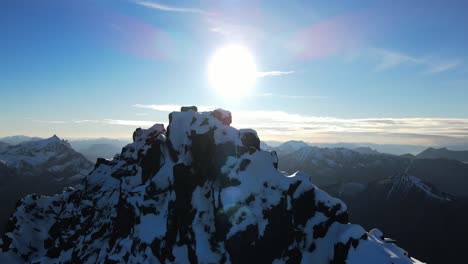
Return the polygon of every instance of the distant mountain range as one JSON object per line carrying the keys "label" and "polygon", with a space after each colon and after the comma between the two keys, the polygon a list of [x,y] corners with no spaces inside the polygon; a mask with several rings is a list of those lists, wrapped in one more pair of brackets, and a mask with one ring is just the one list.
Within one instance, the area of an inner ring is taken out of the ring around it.
{"label": "distant mountain range", "polygon": [[468,162],[468,151],[458,151],[450,150],[446,148],[438,148],[440,149],[433,148],[429,148],[416,155],[417,158],[422,159],[451,159],[460,161],[464,162]]}
{"label": "distant mountain range", "polygon": [[103,158],[112,159],[116,154],[120,154],[121,150],[125,145],[129,143],[128,141],[119,139],[99,138],[95,139],[85,139],[77,140],[79,139],[69,140],[71,145],[74,149],[82,154],[89,160],[96,163],[97,158]]}
{"label": "distant mountain range", "polygon": [[299,146],[300,144],[305,145],[313,146],[323,148],[337,148],[358,149],[363,148],[370,149],[376,151],[380,153],[384,153],[398,155],[402,155],[408,153],[416,155],[428,147],[416,145],[392,144],[385,144],[363,143],[320,143],[297,141],[287,141],[283,143],[274,141],[265,141],[265,144],[272,148],[280,147],[280,146],[294,142],[294,145]]}
{"label": "distant mountain range", "polygon": [[93,166],[84,156],[77,152],[65,141],[55,136],[50,138],[37,140],[30,139],[18,144],[5,146],[0,151],[0,199],[3,203],[0,209],[0,225],[2,230],[5,222],[12,212],[15,204],[22,197],[28,194],[34,193],[41,194],[51,194],[59,192],[65,187],[74,185],[80,181],[83,177],[89,173]]}
{"label": "distant mountain range", "polygon": [[422,159],[411,157],[377,153],[367,149],[361,152],[344,148],[322,148],[305,146],[293,152],[281,150],[290,150],[290,146],[301,146],[296,141],[274,148],[279,158],[279,168],[291,173],[302,171],[310,175],[311,180],[320,188],[346,202],[349,208],[351,221],[363,223],[366,228],[376,224],[388,233],[391,238],[395,239],[418,258],[429,263],[463,263],[464,236],[468,234],[468,228],[464,222],[468,222],[468,165],[457,160],[441,159]]}
{"label": "distant mountain range", "polygon": [[21,135],[17,135],[13,136],[10,136],[2,138],[0,138],[0,141],[12,145],[14,145],[28,141],[33,141],[42,139],[43,138],[36,137],[32,137]]}
{"label": "distant mountain range", "polygon": [[[112,159],[115,155],[120,153],[122,147],[129,143],[129,140],[120,139],[102,138],[93,138],[91,139],[71,139],[67,140],[72,147],[74,149],[84,155],[86,158],[92,162],[96,162],[96,158],[105,158]],[[0,150],[4,147],[10,145],[14,145],[30,141],[36,141],[42,139],[38,137],[32,137],[20,135],[0,138]]]}
{"label": "distant mountain range", "polygon": [[[381,153],[391,154],[396,155],[400,155],[409,154],[416,155],[420,153],[428,148],[428,146],[401,144],[386,144],[364,143],[319,143],[299,141],[288,141],[284,142],[270,141],[261,142],[266,149],[273,149],[279,147],[286,147],[282,145],[297,145],[295,146],[305,145],[314,146],[322,148],[344,148],[356,150],[363,149],[369,149]],[[460,145],[452,145],[438,148],[446,148],[450,150],[457,151],[461,151],[468,150],[468,144],[462,144]]]}

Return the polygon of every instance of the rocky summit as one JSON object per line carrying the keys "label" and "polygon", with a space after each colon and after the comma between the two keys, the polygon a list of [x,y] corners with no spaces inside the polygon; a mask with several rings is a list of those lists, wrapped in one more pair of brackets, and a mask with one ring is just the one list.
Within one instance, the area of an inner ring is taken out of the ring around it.
{"label": "rocky summit", "polygon": [[357,263],[388,264],[419,263],[399,247],[385,239],[383,233],[376,229],[366,232],[361,226],[349,223],[347,207],[343,202],[318,189],[304,173],[289,175],[279,171],[277,153],[260,150],[260,141],[255,131],[250,129],[236,129],[230,126],[232,117],[230,112],[219,109],[209,112],[198,112],[196,107],[183,107],[180,112],[170,113],[167,131],[161,123],[146,129],[137,129],[133,135],[133,142],[123,148],[121,154],[110,160],[98,159],[94,169],[76,188],[71,188],[53,196],[30,195],[20,200],[0,242],[0,263],[302,263]]}

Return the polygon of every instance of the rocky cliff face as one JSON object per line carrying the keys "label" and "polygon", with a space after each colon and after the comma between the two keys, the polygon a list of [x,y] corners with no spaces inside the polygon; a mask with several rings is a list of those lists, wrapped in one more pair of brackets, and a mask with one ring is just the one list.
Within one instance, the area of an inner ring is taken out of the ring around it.
{"label": "rocky cliff face", "polygon": [[112,160],[99,159],[94,170],[78,187],[50,197],[32,195],[21,199],[1,241],[0,262],[71,263],[327,263],[417,263],[406,252],[393,244],[385,242],[382,233],[377,230],[368,233],[361,226],[348,223],[348,212],[345,204],[315,187],[305,174],[286,175],[277,170],[278,159],[274,153],[260,150],[260,142],[255,131],[247,129],[238,130],[230,126],[232,114],[223,110],[199,113],[195,107],[184,107],[181,112],[174,112],[169,115],[169,126],[167,130],[159,123],[148,129],[137,129],[133,136],[134,142],[123,148],[121,154]]}

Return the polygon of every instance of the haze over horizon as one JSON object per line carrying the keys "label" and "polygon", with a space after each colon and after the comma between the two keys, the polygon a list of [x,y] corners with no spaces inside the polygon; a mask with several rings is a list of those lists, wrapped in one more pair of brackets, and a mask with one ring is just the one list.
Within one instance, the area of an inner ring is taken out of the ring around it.
{"label": "haze over horizon", "polygon": [[[166,123],[168,112],[179,110],[180,105],[197,105],[200,111],[221,108],[232,111],[234,127],[256,129],[263,140],[303,140],[309,142],[360,142],[425,145],[455,145],[468,143],[468,72],[467,57],[468,35],[466,29],[468,4],[462,1],[402,1],[384,2],[366,1],[358,3],[296,1],[281,3],[226,1],[219,2],[203,1],[91,1],[67,2],[51,0],[41,1],[7,1],[0,3],[0,31],[5,41],[0,42],[0,112],[0,137],[22,134],[30,136],[46,137],[56,134],[64,138],[127,138],[138,127],[148,127],[155,123]],[[218,49],[233,44],[247,48],[257,64],[255,82],[243,96],[236,98],[222,96],[213,88],[208,71],[210,60]]]}

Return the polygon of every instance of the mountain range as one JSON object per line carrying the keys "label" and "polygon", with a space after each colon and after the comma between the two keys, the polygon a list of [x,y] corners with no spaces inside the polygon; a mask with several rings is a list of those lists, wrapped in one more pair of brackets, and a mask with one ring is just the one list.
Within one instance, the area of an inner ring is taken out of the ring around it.
{"label": "mountain range", "polygon": [[4,143],[6,143],[10,145],[16,145],[25,142],[30,141],[34,141],[42,139],[43,138],[36,137],[32,137],[21,135],[14,135],[16,136],[11,136],[0,138],[0,141]]}
{"label": "mountain range", "polygon": [[440,149],[432,148],[429,148],[415,156],[418,158],[423,159],[451,159],[460,161],[468,163],[468,151],[458,151],[450,150],[446,148],[438,148]]}
{"label": "mountain range", "polygon": [[[293,141],[297,144],[301,144],[303,143],[307,145],[323,148],[342,148],[353,149],[366,148],[374,150],[383,153],[391,154],[396,155],[402,155],[408,153],[415,155],[427,148],[426,146],[416,145],[394,144],[387,144],[365,143],[348,143],[346,142],[328,143],[308,142],[298,141]],[[265,141],[265,145],[266,144],[271,147],[278,147],[282,145],[291,141],[282,142],[270,141]],[[452,149],[458,148],[460,146],[446,146]],[[467,150],[468,146],[465,146]]]}
{"label": "mountain range", "polygon": [[[272,147],[266,142],[260,141],[254,145],[257,152],[261,150],[271,151],[271,155],[279,157],[279,168],[295,176],[305,177],[321,189],[346,202],[348,208],[346,213],[350,221],[360,223],[368,230],[376,226],[383,229],[390,238],[380,238],[385,242],[397,241],[418,258],[431,263],[462,262],[463,242],[461,238],[468,233],[468,228],[463,228],[464,222],[468,220],[468,190],[468,164],[466,164],[466,151],[456,151],[445,148],[428,148],[417,154],[394,155],[382,153],[371,147],[348,143],[324,144],[328,146],[348,146],[321,148],[302,141],[289,141]],[[14,136],[1,139],[0,144],[0,180],[2,180],[1,197],[6,203],[0,212],[0,220],[4,223],[10,215],[16,200],[29,193],[46,194],[56,193],[68,186],[77,185],[92,168],[92,163],[85,160],[98,161],[97,167],[101,164],[110,164],[122,158],[129,145],[125,147],[121,154],[121,147],[127,144],[125,140],[102,138],[64,141],[55,136],[49,139],[21,136]],[[160,130],[157,135],[165,138],[168,131]],[[219,114],[212,114],[222,116],[228,112],[219,110]],[[301,170],[307,174],[295,173]],[[374,229],[373,234],[381,232]],[[382,145],[372,144],[373,147]]]}
{"label": "mountain range", "polygon": [[77,139],[69,140],[70,145],[77,151],[84,155],[86,158],[92,162],[96,162],[97,158],[103,158],[112,159],[115,155],[120,153],[122,147],[129,143],[127,140],[120,139],[99,138],[95,139]]}
{"label": "mountain range", "polygon": [[320,188],[330,194],[343,200],[348,205],[351,221],[362,223],[364,227],[369,228],[376,224],[418,258],[429,263],[462,263],[465,258],[463,254],[464,245],[463,238],[468,232],[468,228],[462,223],[468,221],[468,165],[457,160],[441,159],[418,159],[386,154],[370,153],[341,148],[322,148],[306,146],[292,152],[282,153],[282,147],[278,145],[275,149],[279,157],[279,168],[288,172],[302,171],[310,175],[310,179]]}
{"label": "mountain range", "polygon": [[[359,152],[362,151],[371,151],[395,155],[401,155],[410,154],[415,156],[427,151],[431,152],[436,150],[438,154],[437,158],[443,158],[452,159],[461,153],[466,161],[466,153],[468,148],[468,144],[452,145],[442,146],[436,147],[432,147],[417,145],[393,144],[360,143],[327,143],[307,142],[294,140],[292,141],[281,142],[275,141],[266,141],[262,143],[264,149],[274,149],[280,147],[282,148],[294,146],[297,151],[301,146],[313,146],[321,148],[343,148],[355,150]],[[462,159],[456,158],[454,158],[460,160]],[[450,155],[455,155],[454,157]]]}
{"label": "mountain range", "polygon": [[186,263],[360,263],[390,264],[421,263],[396,245],[377,229],[366,232],[361,226],[349,223],[349,211],[346,204],[317,188],[306,174],[300,173],[288,175],[278,170],[278,157],[275,152],[261,150],[260,141],[255,131],[248,129],[238,130],[230,126],[232,118],[230,112],[219,109],[209,112],[197,112],[196,107],[183,107],[180,112],[170,113],[167,131],[160,123],[148,129],[137,129],[133,135],[133,143],[127,145],[112,160],[98,159],[94,170],[78,185],[53,196],[28,195],[19,202],[0,242],[0,262],[5,263]]}

